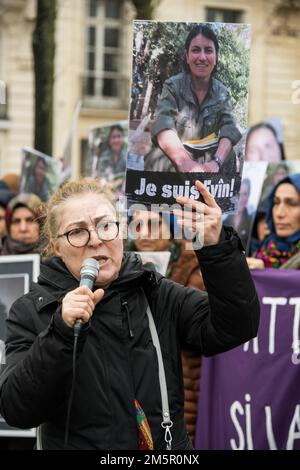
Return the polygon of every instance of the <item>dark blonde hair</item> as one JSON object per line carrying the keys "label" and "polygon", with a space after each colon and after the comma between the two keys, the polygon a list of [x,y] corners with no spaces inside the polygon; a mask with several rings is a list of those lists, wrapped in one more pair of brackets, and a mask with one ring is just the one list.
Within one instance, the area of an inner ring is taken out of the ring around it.
{"label": "dark blonde hair", "polygon": [[105,186],[98,181],[91,178],[87,178],[79,181],[69,181],[59,188],[52,196],[44,207],[44,217],[43,234],[44,244],[43,255],[50,256],[54,254],[52,246],[52,241],[57,238],[58,226],[58,213],[62,206],[71,198],[87,193],[96,194],[103,197],[115,208],[115,200],[114,195],[107,183]]}

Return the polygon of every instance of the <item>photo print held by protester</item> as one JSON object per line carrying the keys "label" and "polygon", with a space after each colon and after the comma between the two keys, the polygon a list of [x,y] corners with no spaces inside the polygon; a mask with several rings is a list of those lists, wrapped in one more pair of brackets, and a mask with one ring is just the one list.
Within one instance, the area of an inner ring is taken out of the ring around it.
{"label": "photo print held by protester", "polygon": [[84,173],[88,176],[95,178],[101,179],[105,182],[108,182],[118,194],[124,194],[124,188],[126,165],[127,146],[128,134],[128,125],[127,121],[121,121],[108,126],[101,126],[90,129],[88,137],[88,146]]}
{"label": "photo print held by protester", "polygon": [[247,132],[245,146],[245,161],[265,161],[277,163],[284,159],[284,149],[283,134],[281,120],[278,118],[270,118],[251,127]]}
{"label": "photo print held by protester", "polygon": [[43,202],[47,202],[52,193],[57,189],[58,179],[58,169],[59,163],[53,158],[34,149],[27,147],[22,148],[23,155],[23,159],[21,172],[20,189],[20,193],[32,193],[37,195]]}
{"label": "photo print held by protester", "polygon": [[[242,161],[235,148],[247,126],[247,105],[250,43],[250,30],[249,25],[213,23],[167,23],[147,21],[135,21],[134,29],[132,96],[130,114],[126,192],[129,202],[160,203],[172,204],[179,195],[199,199],[199,194],[194,185],[195,179],[200,179],[216,199],[223,212],[231,212],[236,209],[241,177]],[[230,63],[239,68],[239,75],[243,80],[237,80],[237,74],[232,72]],[[140,159],[139,164],[134,168],[133,159]],[[139,146],[139,134],[143,144]]]}

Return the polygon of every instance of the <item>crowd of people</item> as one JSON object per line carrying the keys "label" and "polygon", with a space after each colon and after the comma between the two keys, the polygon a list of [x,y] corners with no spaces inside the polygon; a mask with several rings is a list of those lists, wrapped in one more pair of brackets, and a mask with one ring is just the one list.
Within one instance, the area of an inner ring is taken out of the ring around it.
{"label": "crowd of people", "polygon": [[[195,251],[194,268],[185,279],[173,265],[173,278],[189,286],[200,286],[201,278],[195,264],[196,259],[200,266],[207,292],[182,285],[159,275],[151,265],[142,265],[140,259],[129,253],[123,254],[123,239],[118,236],[120,229],[116,209],[107,191],[96,182],[67,182],[49,200],[43,214],[44,253],[39,280],[28,294],[16,301],[11,309],[7,323],[6,352],[6,364],[0,380],[0,410],[8,424],[23,428],[39,427],[39,449],[193,449],[184,421],[184,395],[181,350],[196,353],[198,362],[201,354],[210,355],[226,351],[256,335],[259,317],[259,306],[256,293],[238,237],[232,229],[222,227],[221,211],[203,183],[195,182],[203,197],[203,202],[177,197],[178,204],[190,203],[195,209],[203,209],[207,216],[202,249]],[[93,292],[85,286],[78,286],[83,259],[92,257],[101,264]],[[82,321],[77,347],[76,382],[72,384],[72,363],[74,328],[77,320]],[[216,282],[225,266],[228,270],[227,284]],[[157,366],[156,353],[158,347],[156,340],[160,346],[164,368]],[[193,217],[184,222],[190,230],[196,228],[196,219]],[[234,282],[237,277],[244,279],[242,284]],[[219,261],[210,264],[211,256]],[[147,324],[155,325],[153,331]]]}
{"label": "crowd of people", "polygon": [[[3,181],[1,192],[1,255],[36,253],[43,255],[39,281],[32,292],[13,306],[7,324],[7,365],[1,380],[1,412],[9,424],[21,427],[42,426],[43,448],[63,448],[65,417],[72,370],[71,362],[73,326],[78,317],[83,322],[82,335],[79,339],[78,376],[96,380],[89,393],[81,379],[76,388],[67,448],[98,448],[92,430],[96,425],[101,441],[116,448],[164,448],[165,442],[159,420],[159,385],[150,400],[146,381],[152,382],[155,371],[150,368],[146,378],[140,375],[153,360],[149,332],[135,309],[137,305],[145,312],[148,302],[157,325],[167,376],[170,411],[175,421],[173,440],[174,448],[191,448],[195,434],[198,400],[202,398],[199,386],[202,354],[214,354],[232,347],[257,333],[247,327],[247,314],[257,321],[258,307],[254,307],[254,288],[246,267],[246,257],[231,228],[221,228],[220,210],[204,186],[197,183],[206,203],[207,216],[212,217],[210,228],[212,238],[201,251],[187,251],[183,241],[172,238],[172,223],[170,237],[163,238],[165,214],[136,211],[130,219],[138,229],[136,239],[126,240],[124,253],[112,195],[96,181],[90,179],[79,183],[69,182],[57,191],[45,206],[36,194],[16,193]],[[249,268],[300,268],[300,174],[284,177],[275,185],[263,207],[258,210],[253,241],[253,255],[247,259]],[[105,405],[101,406],[95,415],[105,417],[105,427],[86,409],[80,410],[85,395],[93,403],[95,393],[102,397],[100,401],[105,404],[112,400],[117,411],[119,425],[130,428],[126,438],[120,439],[116,428],[109,443],[105,437],[113,419]],[[220,255],[220,271],[227,244],[232,261],[225,274],[231,290],[230,313],[222,310],[223,285],[219,292],[215,279],[217,266],[209,267],[209,256]],[[130,254],[134,251],[169,251],[171,255],[165,279]],[[78,287],[81,263],[87,257],[96,257],[101,267],[93,294],[85,287]],[[236,264],[245,277],[243,292],[233,289]],[[252,307],[237,327],[233,308],[244,313],[246,296]],[[214,315],[215,326],[225,338],[221,344],[209,327]],[[222,321],[218,327],[220,311],[224,316],[228,314],[226,332]],[[123,358],[119,341],[124,342],[127,327],[129,331]],[[208,312],[206,304],[212,291],[216,296]],[[135,413],[142,418],[143,425],[133,425]],[[120,395],[117,384],[123,375],[125,385]],[[103,344],[101,356],[106,357],[99,360],[96,344]],[[90,432],[83,424],[87,418],[91,425]],[[35,298],[44,299],[40,307],[35,304]],[[112,376],[103,375],[104,370],[114,370]],[[249,187],[246,179],[242,186],[247,194]],[[151,233],[153,226],[157,227],[156,239]],[[26,380],[27,376],[35,377],[36,383]],[[178,202],[201,203],[190,200],[182,201],[178,197]],[[17,385],[20,380],[24,385],[20,390]],[[0,315],[7,315],[4,307]],[[133,374],[129,380],[128,369]],[[186,425],[188,435],[183,434]],[[241,198],[241,206],[246,195]]]}
{"label": "crowd of people", "polygon": [[[127,221],[138,227],[135,236],[124,241],[114,194],[96,178],[65,182],[50,198],[43,185],[43,160],[37,162],[35,184],[20,194],[17,184],[5,177],[0,181],[0,255],[11,255],[37,253],[41,255],[41,274],[29,293],[17,300],[10,309],[3,338],[6,342],[6,363],[0,375],[0,412],[9,425],[26,429],[37,427],[37,449],[192,450],[195,435],[198,401],[202,399],[199,387],[202,354],[208,356],[227,351],[256,336],[259,323],[259,304],[250,269],[300,268],[300,174],[287,175],[285,162],[281,164],[281,172],[274,174],[258,209],[253,230],[247,210],[251,182],[247,179],[242,180],[238,213],[227,217],[223,224],[221,210],[206,187],[197,180],[195,185],[203,201],[179,197],[175,200],[182,206],[187,204],[194,209],[188,218],[172,217],[169,227],[164,213],[136,210]],[[165,82],[152,127],[152,138],[159,151],[146,157],[145,168],[188,172],[203,171],[219,172],[222,167],[234,172],[237,163],[234,146],[241,136],[231,112],[231,100],[228,90],[214,76],[217,65],[219,45],[215,34],[207,25],[191,29],[185,43],[184,71]],[[198,135],[205,136],[214,132],[214,123],[218,122],[221,135],[214,153],[205,160],[193,159],[181,142],[184,132],[181,119],[187,102],[194,109]],[[246,142],[246,160],[280,162],[284,157],[271,126],[264,124],[249,131]],[[109,172],[119,176],[125,172],[124,133],[121,126],[111,126],[106,149],[98,163],[99,178]],[[199,209],[205,216],[201,228],[201,248],[192,240],[194,250],[186,250],[185,241],[174,238],[174,223],[187,227],[200,237],[197,215]],[[170,260],[165,276],[160,275],[151,263],[143,264],[136,252],[170,251]],[[100,268],[94,277],[94,289],[80,284],[82,263],[87,257],[96,260]],[[7,306],[0,303],[0,330],[7,315]],[[212,107],[217,115],[206,121],[204,115],[207,107]],[[176,100],[177,118],[169,111]],[[171,236],[165,238],[163,234],[168,227]]]}

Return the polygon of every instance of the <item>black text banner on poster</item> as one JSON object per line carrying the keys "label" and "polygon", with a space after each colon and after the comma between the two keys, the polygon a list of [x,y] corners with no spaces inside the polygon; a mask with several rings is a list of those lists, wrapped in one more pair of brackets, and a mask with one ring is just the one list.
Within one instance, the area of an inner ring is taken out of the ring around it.
{"label": "black text banner on poster", "polygon": [[241,176],[237,173],[227,175],[223,173],[184,173],[143,171],[127,170],[126,181],[126,195],[128,199],[128,208],[135,203],[142,203],[148,206],[152,204],[166,204],[170,206],[176,203],[176,197],[182,196],[198,200],[200,196],[199,192],[195,186],[195,182],[198,178],[204,184],[213,196],[223,212],[229,212],[235,209],[241,181]]}

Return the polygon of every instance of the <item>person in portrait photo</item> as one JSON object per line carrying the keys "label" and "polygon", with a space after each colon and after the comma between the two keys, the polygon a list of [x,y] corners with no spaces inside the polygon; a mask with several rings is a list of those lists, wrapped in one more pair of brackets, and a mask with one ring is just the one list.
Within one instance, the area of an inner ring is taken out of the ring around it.
{"label": "person in portrait photo", "polygon": [[104,151],[100,154],[99,160],[98,171],[98,177],[105,177],[109,180],[116,178],[124,178],[126,167],[126,148],[124,140],[124,130],[121,125],[118,124],[111,126],[107,139],[106,147]]}
{"label": "person in portrait photo", "polygon": [[33,166],[33,168],[25,183],[23,190],[23,192],[36,194],[43,202],[47,201],[49,197],[49,191],[47,177],[47,164],[46,160],[42,157],[37,157]]}
{"label": "person in portrait photo", "polygon": [[260,161],[279,162],[284,159],[283,151],[283,147],[278,140],[278,136],[274,127],[270,123],[264,122],[256,125],[250,128],[247,134],[246,140],[245,153],[245,161]]}
{"label": "person in portrait photo", "polygon": [[[160,171],[203,172],[236,171],[236,155],[232,147],[240,141],[241,134],[234,119],[230,92],[221,82],[214,77],[218,63],[219,41],[215,32],[208,25],[196,25],[190,30],[185,41],[183,63],[183,71],[167,79],[164,84],[158,101],[152,125],[152,139],[156,147],[145,158],[145,170]],[[201,142],[207,145],[201,148]]]}

